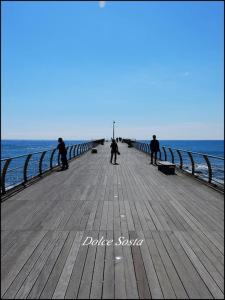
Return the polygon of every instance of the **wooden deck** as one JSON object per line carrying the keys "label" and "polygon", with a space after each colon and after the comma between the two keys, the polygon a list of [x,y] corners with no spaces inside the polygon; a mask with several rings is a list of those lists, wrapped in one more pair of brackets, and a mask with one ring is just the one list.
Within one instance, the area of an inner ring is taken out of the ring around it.
{"label": "wooden deck", "polygon": [[[181,174],[168,176],[158,171],[156,167],[149,164],[149,157],[133,148],[128,148],[126,144],[118,143],[121,155],[117,158],[119,165],[109,164],[110,155],[109,142],[99,146],[97,154],[88,153],[70,163],[69,171],[55,172],[10,198],[1,204],[1,242],[1,296],[6,299],[19,298],[37,299],[112,298],[130,299],[140,298],[201,299],[222,299],[224,295],[224,242],[223,238],[224,218],[224,202],[223,195],[187,176]],[[85,237],[102,238],[113,239],[115,243],[120,236],[129,239],[143,239],[142,246],[82,246]]]}

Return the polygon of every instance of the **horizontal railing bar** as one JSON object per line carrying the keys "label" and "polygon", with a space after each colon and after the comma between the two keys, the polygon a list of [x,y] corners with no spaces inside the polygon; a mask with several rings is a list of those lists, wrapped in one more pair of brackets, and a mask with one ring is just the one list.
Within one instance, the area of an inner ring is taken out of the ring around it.
{"label": "horizontal railing bar", "polygon": [[[224,161],[224,158],[208,154],[201,153],[197,152],[193,152],[188,150],[173,148],[166,146],[161,146],[159,150],[160,154],[160,161],[161,159],[161,150],[165,151],[164,152],[164,160],[167,160],[167,152],[170,151],[172,161],[175,161],[175,159],[173,151],[176,151],[179,156],[180,161],[179,165],[176,161],[175,165],[178,167],[183,171],[189,174],[191,174],[197,178],[207,182],[211,185],[211,183],[218,186],[224,187],[224,182],[220,182],[224,180],[222,179],[216,178],[216,175],[214,175],[214,168],[217,168],[217,171],[224,171],[224,170],[221,166],[217,166],[217,162],[210,162],[209,158],[211,158]],[[198,159],[197,162],[194,160],[197,159],[194,155],[198,155],[200,157],[199,158],[203,157],[205,161],[204,165],[208,166],[207,167],[208,176],[206,176],[202,171],[200,175],[195,175],[199,173],[196,169],[196,167],[198,164]],[[145,152],[146,152],[146,146],[148,146],[148,143],[136,142],[132,142],[134,147],[139,150]],[[186,162],[183,161],[183,158],[181,153],[186,153],[188,156],[191,163],[191,170],[189,170],[190,164]],[[128,141],[124,141],[129,144],[130,140],[126,140]]]}
{"label": "horizontal railing bar", "polygon": [[[15,159],[23,157],[25,157],[30,154],[34,155],[35,154],[43,153],[44,151],[49,152],[55,150],[53,149],[58,149],[56,148],[51,148],[49,149],[36,152],[32,152],[32,153],[25,154],[18,156],[4,158],[0,160],[1,162],[9,159]],[[76,145],[83,145],[81,144],[75,144],[73,145],[68,145],[67,147],[75,146]]]}
{"label": "horizontal railing bar", "polygon": [[[27,182],[38,177],[43,174],[50,171],[60,165],[60,154],[58,151],[58,163],[56,163],[54,158],[54,154],[58,148],[58,147],[21,155],[8,158],[4,158],[0,160],[3,165],[1,169],[1,195],[5,194],[7,188],[7,191],[15,187],[22,185],[25,186]],[[83,155],[86,151],[99,144],[104,144],[105,139],[100,139],[98,140],[86,141],[82,141],[82,143],[70,145],[67,146],[66,149],[69,155],[68,162],[77,156]],[[24,161],[17,161],[19,166],[8,169],[9,164],[16,160],[16,159],[24,158]],[[18,180],[19,176],[18,172],[22,171],[21,176],[23,176],[23,180]],[[8,173],[10,176],[8,182],[4,182]],[[39,154],[39,157],[34,157],[35,154]],[[71,155],[73,149],[74,151],[74,156]],[[77,155],[75,155],[75,148],[77,151]],[[13,181],[13,187],[12,186]]]}
{"label": "horizontal railing bar", "polygon": [[28,156],[30,154],[34,155],[35,154],[43,153],[44,151],[49,152],[55,149],[56,148],[51,148],[53,149],[38,151],[40,152],[35,152],[22,155],[13,157],[5,158],[1,159],[1,162],[6,160],[10,158],[13,159],[15,159]]}
{"label": "horizontal railing bar", "polygon": [[[195,152],[187,150],[179,149],[175,148],[171,148],[170,149],[175,150],[178,150],[182,152],[191,152],[193,154],[203,155],[207,155],[209,157],[217,159],[224,160],[224,158],[223,157],[219,157],[203,153]],[[161,147],[165,147],[167,149],[169,149],[169,148],[170,147],[164,146]]]}

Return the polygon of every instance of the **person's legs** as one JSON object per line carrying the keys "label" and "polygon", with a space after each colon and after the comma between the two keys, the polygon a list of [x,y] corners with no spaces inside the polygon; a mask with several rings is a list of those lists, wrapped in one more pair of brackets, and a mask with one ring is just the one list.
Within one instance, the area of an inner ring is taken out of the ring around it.
{"label": "person's legs", "polygon": [[151,150],[151,164],[153,164],[153,152]]}
{"label": "person's legs", "polygon": [[110,163],[112,163],[113,156],[113,152],[111,152],[111,156]]}
{"label": "person's legs", "polygon": [[114,164],[116,164],[117,154],[115,151],[114,156]]}
{"label": "person's legs", "polygon": [[66,153],[62,153],[64,154],[61,154],[62,167],[63,171],[64,169],[68,169],[69,166],[68,165],[67,157]]}
{"label": "person's legs", "polygon": [[61,169],[64,170],[65,168],[65,155],[63,154],[61,154],[61,159],[62,165]]}
{"label": "person's legs", "polygon": [[68,169],[69,167],[67,157],[66,153],[65,155],[65,168]]}
{"label": "person's legs", "polygon": [[157,161],[156,163],[157,159],[157,152],[155,152],[155,164],[157,164]]}

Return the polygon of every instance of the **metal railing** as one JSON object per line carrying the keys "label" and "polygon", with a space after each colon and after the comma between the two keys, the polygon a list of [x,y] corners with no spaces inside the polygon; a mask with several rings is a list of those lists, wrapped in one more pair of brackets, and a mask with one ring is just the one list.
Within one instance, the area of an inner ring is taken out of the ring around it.
{"label": "metal railing", "polygon": [[[37,178],[57,167],[60,166],[60,155],[57,148],[47,150],[33,153],[2,159],[1,160],[1,195],[5,194],[9,191],[19,186],[26,186],[26,183],[33,179]],[[101,139],[79,144],[71,145],[66,147],[67,151],[67,157],[68,161],[69,161],[85,153],[90,149],[94,147],[99,144],[103,144],[105,139]]]}
{"label": "metal railing", "polygon": [[[168,147],[162,146],[159,151],[158,156],[159,160],[169,161],[175,164],[177,168],[188,173],[209,183],[220,187],[224,189],[224,158],[206,154]],[[132,141],[132,145],[137,149],[146,153],[150,156],[150,145],[146,143],[136,142],[138,141]]]}

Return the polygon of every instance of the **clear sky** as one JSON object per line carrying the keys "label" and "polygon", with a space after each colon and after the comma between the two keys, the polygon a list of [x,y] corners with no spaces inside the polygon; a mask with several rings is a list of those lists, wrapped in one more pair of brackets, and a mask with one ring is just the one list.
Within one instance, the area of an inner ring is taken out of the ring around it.
{"label": "clear sky", "polygon": [[2,102],[2,139],[56,139],[59,135],[66,139],[88,139],[112,136],[112,124],[115,119],[116,136],[144,139],[148,139],[155,133],[159,139],[223,139],[224,99],[224,5],[222,1],[202,2],[162,2],[131,2],[125,1],[111,2],[107,1],[101,5],[98,1],[87,2],[45,1],[11,2],[1,2],[2,12],[2,33],[1,37],[2,47]]}

